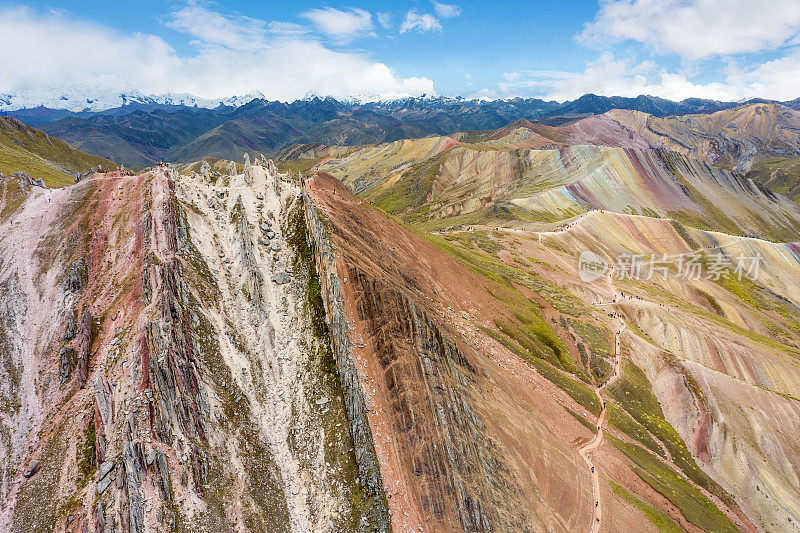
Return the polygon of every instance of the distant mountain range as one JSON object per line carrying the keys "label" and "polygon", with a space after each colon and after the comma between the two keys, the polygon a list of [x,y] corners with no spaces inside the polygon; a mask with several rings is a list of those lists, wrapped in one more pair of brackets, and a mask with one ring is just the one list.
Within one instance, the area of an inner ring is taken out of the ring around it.
{"label": "distant mountain range", "polygon": [[106,111],[113,108],[126,107],[135,108],[164,106],[169,107],[178,106],[212,108],[223,106],[238,106],[257,98],[264,98],[263,94],[257,91],[242,95],[238,95],[219,99],[198,97],[188,93],[166,93],[158,95],[147,95],[135,90],[122,91],[112,90],[101,90],[78,85],[56,90],[45,88],[12,91],[0,94],[0,112],[24,110],[43,107],[73,114],[87,114]]}
{"label": "distant mountain range", "polygon": [[800,212],[795,204],[776,197],[775,192],[800,201],[798,179],[772,173],[800,165],[800,112],[775,104],[750,104],[714,113],[662,118],[636,111],[615,110],[556,127],[521,120],[497,130],[467,132],[392,143],[352,147],[298,144],[278,155],[278,168],[303,171],[307,176],[317,170],[331,174],[376,205],[413,223],[469,215],[486,210],[482,215],[495,221],[560,219],[597,209],[677,219],[693,227],[778,240],[796,240],[800,230]]}
{"label": "distant mountain range", "polygon": [[[0,502],[0,531],[47,531],[66,523],[71,531],[156,529],[277,531],[521,531],[699,531],[730,532],[788,531],[800,521],[798,469],[800,402],[800,111],[775,103],[751,103],[708,113],[717,104],[589,98],[567,105],[530,101],[481,102],[440,99],[361,103],[312,98],[288,104],[254,100],[241,106],[128,109],[82,117],[68,114],[42,127],[72,135],[71,142],[132,158],[204,159],[188,164],[153,167],[142,173],[93,172],[75,184],[71,173],[109,164],[11,117],[0,117]],[[299,139],[328,139],[331,143],[291,144],[269,163],[258,158],[245,165],[240,151],[275,150]],[[302,188],[283,171],[304,174]],[[620,107],[646,105],[654,114]],[[227,153],[237,164],[207,155]],[[691,107],[698,113],[665,115]]]}
{"label": "distant mountain range", "polygon": [[[523,118],[536,123],[558,125],[617,109],[641,111],[657,117],[712,113],[741,106],[743,102],[726,102],[698,99],[688,99],[678,102],[650,96],[631,98],[602,96],[587,94],[575,100],[562,103],[537,99],[482,100],[427,96],[386,101],[365,101],[314,97],[287,103],[249,96],[216,101],[216,106],[187,95],[166,95],[151,97],[124,95],[124,105],[99,111],[59,109],[50,105],[11,110],[0,95],[0,111],[64,140],[82,151],[100,155],[127,166],[147,166],[160,160],[190,162],[207,156],[239,160],[245,151],[271,155],[294,144],[316,142],[333,145],[358,145],[466,131],[498,129]],[[800,100],[781,103],[793,109],[800,109]]]}

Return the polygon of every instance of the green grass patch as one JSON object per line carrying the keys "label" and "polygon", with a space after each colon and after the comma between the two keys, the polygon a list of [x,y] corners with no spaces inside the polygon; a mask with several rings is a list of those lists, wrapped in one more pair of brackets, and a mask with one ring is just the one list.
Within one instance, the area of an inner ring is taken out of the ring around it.
{"label": "green grass patch", "polygon": [[739,531],[721,510],[698,489],[677,473],[639,446],[627,443],[608,434],[609,441],[635,464],[633,468],[634,472],[655,490],[661,494],[674,504],[690,522],[707,532],[722,533]]}
{"label": "green grass patch", "polygon": [[440,154],[435,157],[417,164],[393,184],[382,188],[374,196],[369,194],[369,199],[382,209],[391,213],[403,216],[405,220],[412,221],[426,218],[427,208],[423,205],[431,191],[435,179],[440,173],[445,158]]}
{"label": "green grass patch", "polygon": [[539,354],[532,353],[519,345],[511,339],[499,333],[488,328],[480,327],[484,332],[497,341],[531,365],[543,376],[596,416],[601,412],[601,405],[594,391],[581,382],[566,375],[542,359]]}
{"label": "green grass patch", "polygon": [[622,409],[616,405],[610,402],[606,402],[608,413],[608,419],[611,426],[639,442],[655,453],[665,458],[666,455],[663,449],[647,431],[643,426],[632,418]]}
{"label": "green grass patch", "polygon": [[97,468],[96,449],[96,429],[93,420],[90,421],[84,432],[84,437],[83,441],[79,443],[77,451],[77,462],[78,472],[77,487],[82,488],[93,478]]}
{"label": "green grass patch", "polygon": [[[599,382],[603,381],[609,377],[613,371],[613,364],[608,360],[613,360],[614,355],[613,340],[613,334],[605,325],[597,326],[589,322],[569,317],[568,320],[574,331],[586,344],[591,352],[591,357],[587,357],[589,366],[593,377]],[[582,357],[583,357],[585,350],[582,350]]]}
{"label": "green grass patch", "polygon": [[610,480],[610,484],[614,493],[639,509],[651,523],[652,523],[663,533],[684,533],[685,530],[673,521],[669,515],[659,508],[650,505],[640,500],[631,494],[621,486]]}
{"label": "green grass patch", "polygon": [[73,148],[66,143],[39,130],[23,124],[13,118],[0,116],[0,170],[5,174],[12,174],[18,171],[24,171],[34,178],[41,178],[48,187],[60,187],[74,183],[73,173],[86,171],[101,164],[104,169],[114,169],[118,166],[103,158],[82,152]]}
{"label": "green grass patch", "polygon": [[695,483],[719,497],[728,504],[732,503],[732,498],[711,477],[698,467],[686,444],[677,432],[666,420],[658,400],[653,393],[651,384],[642,371],[628,359],[624,359],[622,367],[622,376],[607,389],[609,396],[663,444],[670,453],[673,463],[677,466]]}

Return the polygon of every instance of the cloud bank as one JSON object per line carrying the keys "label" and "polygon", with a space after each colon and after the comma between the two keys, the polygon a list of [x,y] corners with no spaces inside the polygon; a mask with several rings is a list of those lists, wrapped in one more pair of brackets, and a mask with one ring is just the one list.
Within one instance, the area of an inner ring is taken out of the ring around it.
{"label": "cloud bank", "polygon": [[684,58],[695,60],[717,55],[759,52],[776,48],[796,38],[800,32],[800,2],[795,0],[680,0],[603,0],[594,21],[585,25],[577,40],[585,44],[596,45],[609,40],[631,40],[643,43],[657,52],[676,54]]}
{"label": "cloud bank", "polygon": [[420,14],[417,10],[413,9],[408,11],[403,22],[400,27],[400,34],[413,30],[420,32],[425,32],[442,31],[442,26],[439,20],[431,14],[427,13]]}
{"label": "cloud bank", "polygon": [[[525,70],[506,72],[496,91],[485,89],[479,95],[501,97],[524,94],[562,101],[588,93],[625,96],[654,95],[674,100],[695,97],[723,100],[738,100],[757,97],[788,101],[800,96],[800,3],[796,0],[761,0],[757,3],[747,0],[601,0],[599,12],[574,38],[577,43],[600,51],[595,60],[587,62],[583,70],[551,72]],[[681,66],[668,69],[661,63],[667,57],[677,58]],[[636,46],[651,59],[637,60],[634,50]]]}
{"label": "cloud bank", "polygon": [[704,83],[692,81],[692,76],[680,71],[672,72],[651,61],[637,61],[633,58],[620,58],[609,52],[601,53],[597,59],[587,63],[583,71],[514,71],[504,73],[504,80],[498,84],[499,92],[482,92],[480,96],[504,97],[520,94],[535,94],[549,100],[563,101],[573,99],[587,93],[633,97],[640,95],[653,95],[677,101],[692,97],[729,101],[760,97],[784,101],[796,98],[800,95],[800,51],[796,51],[781,58],[761,64],[739,67],[732,63],[727,66],[720,80]]}
{"label": "cloud bank", "polygon": [[[221,13],[191,2],[169,14],[164,23],[167,28],[192,38],[190,53],[180,53],[160,37],[148,34],[121,32],[103,25],[54,12],[45,13],[25,7],[0,7],[0,27],[4,28],[3,42],[14,43],[13,53],[0,54],[0,92],[41,87],[63,87],[86,86],[104,90],[122,90],[137,89],[145,93],[186,92],[209,98],[217,98],[259,90],[269,99],[290,100],[301,98],[310,91],[339,98],[355,95],[374,95],[386,98],[435,93],[432,80],[422,77],[399,77],[386,65],[372,59],[366,53],[336,50],[325,45],[299,25],[280,21],[269,21]],[[354,10],[344,12],[328,9],[306,15],[321,29],[336,39],[346,39],[354,32],[371,27],[371,14]]]}
{"label": "cloud bank", "polygon": [[309,20],[321,31],[327,35],[342,42],[346,42],[360,35],[369,34],[374,35],[373,31],[372,14],[362,9],[352,9],[343,11],[330,7],[322,9],[312,9],[300,15]]}

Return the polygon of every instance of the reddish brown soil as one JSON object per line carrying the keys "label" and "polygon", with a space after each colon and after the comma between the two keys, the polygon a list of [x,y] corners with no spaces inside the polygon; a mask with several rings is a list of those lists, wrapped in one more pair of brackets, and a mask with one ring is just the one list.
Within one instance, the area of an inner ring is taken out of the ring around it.
{"label": "reddish brown soil", "polygon": [[[398,380],[425,379],[424,374],[397,374],[397,366],[416,368],[420,351],[393,337],[401,354],[390,374],[380,362],[386,343],[369,337],[372,327],[358,314],[359,301],[365,297],[363,286],[356,286],[355,275],[373,280],[386,291],[400,292],[434,321],[442,335],[453,342],[474,372],[471,383],[453,387],[450,392],[459,396],[450,401],[466,401],[485,426],[485,438],[491,443],[492,459],[508,477],[507,493],[499,494],[487,489],[496,514],[491,518],[501,525],[515,523],[522,527],[543,527],[552,530],[573,530],[588,527],[591,516],[591,481],[574,443],[590,439],[588,431],[560,407],[563,402],[578,410],[565,394],[479,330],[475,324],[491,325],[495,318],[509,312],[487,292],[487,282],[378,211],[363,203],[331,177],[318,174],[308,185],[316,205],[328,216],[338,250],[337,263],[341,280],[348,279],[343,288],[351,321],[358,368],[372,407],[369,416],[393,515],[393,522],[398,532],[421,526],[438,530],[460,530],[454,509],[458,506],[440,485],[422,482],[415,472],[415,456],[429,448],[436,450],[440,433],[453,429],[433,422],[437,417],[422,412],[412,423],[424,426],[411,428],[396,409]],[[436,392],[407,384],[407,389],[423,396],[412,401],[415,408],[437,402]],[[430,498],[445,500],[444,511],[429,508]],[[462,480],[468,491],[471,483],[485,483],[479,479]],[[422,441],[408,441],[409,432],[422,436]]]}

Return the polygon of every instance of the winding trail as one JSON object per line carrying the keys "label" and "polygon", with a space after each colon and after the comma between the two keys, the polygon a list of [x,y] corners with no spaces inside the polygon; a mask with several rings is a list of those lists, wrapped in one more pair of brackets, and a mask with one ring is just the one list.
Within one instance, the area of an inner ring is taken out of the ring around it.
{"label": "winding trail", "polygon": [[589,467],[592,475],[593,485],[593,498],[595,502],[594,512],[590,532],[594,533],[599,532],[602,518],[602,507],[600,499],[600,490],[599,473],[592,460],[591,455],[603,442],[603,428],[607,412],[605,400],[601,394],[603,390],[617,380],[621,374],[620,336],[625,327],[625,323],[621,320],[622,324],[619,330],[615,332],[615,363],[613,376],[599,385],[594,391],[596,395],[601,403],[601,411],[597,419],[597,432],[591,441],[579,449],[579,452]]}

